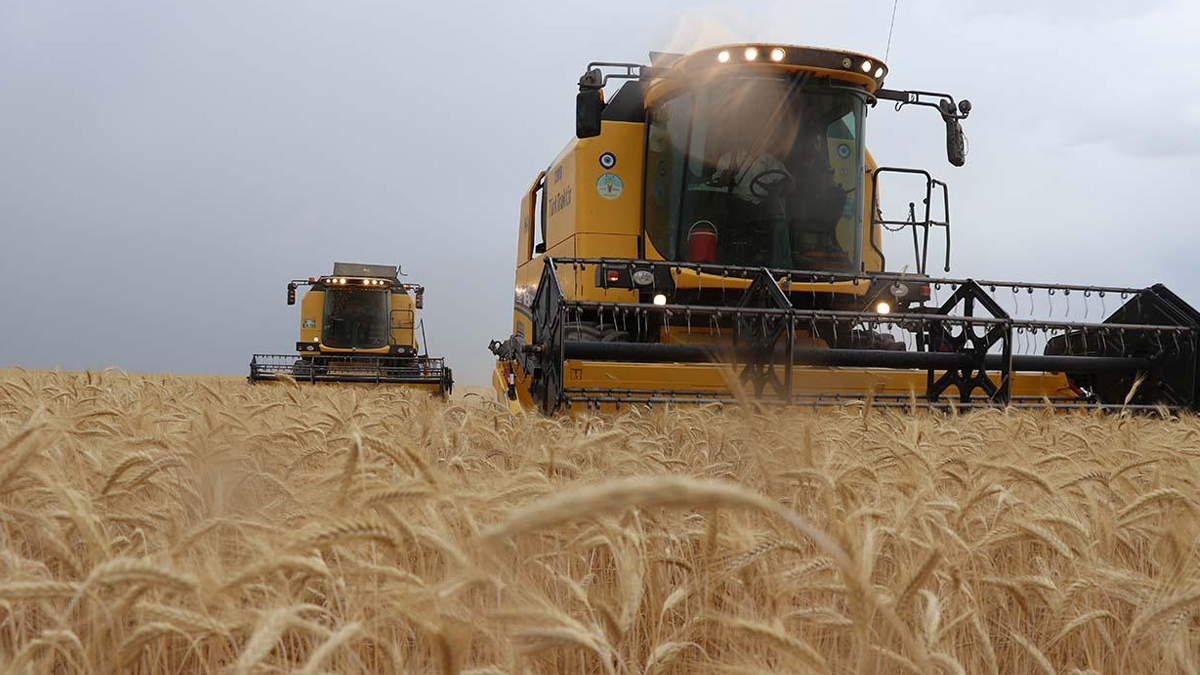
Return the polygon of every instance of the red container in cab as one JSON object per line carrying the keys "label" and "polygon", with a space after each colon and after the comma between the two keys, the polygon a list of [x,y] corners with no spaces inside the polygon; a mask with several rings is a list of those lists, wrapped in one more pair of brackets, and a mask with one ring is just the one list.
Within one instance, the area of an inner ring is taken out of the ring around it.
{"label": "red container in cab", "polygon": [[718,234],[715,225],[709,221],[703,220],[693,224],[689,230],[687,239],[688,261],[702,263],[714,263],[717,258],[717,250]]}

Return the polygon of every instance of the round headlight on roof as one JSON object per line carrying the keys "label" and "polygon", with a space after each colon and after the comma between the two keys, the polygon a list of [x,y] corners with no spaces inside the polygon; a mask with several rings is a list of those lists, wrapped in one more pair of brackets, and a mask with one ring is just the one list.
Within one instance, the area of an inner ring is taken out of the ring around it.
{"label": "round headlight on roof", "polygon": [[725,63],[729,62],[730,58],[730,54],[727,50],[722,50],[717,56],[717,60],[721,63]]}
{"label": "round headlight on roof", "polygon": [[759,54],[758,49],[754,47],[747,47],[744,53],[745,60],[752,61],[757,59]]}
{"label": "round headlight on roof", "polygon": [[869,60],[865,60],[861,65],[863,72],[869,73],[875,65]]}
{"label": "round headlight on roof", "polygon": [[779,62],[783,60],[786,54],[782,48],[776,47],[771,50],[770,55],[770,59],[775,62]]}

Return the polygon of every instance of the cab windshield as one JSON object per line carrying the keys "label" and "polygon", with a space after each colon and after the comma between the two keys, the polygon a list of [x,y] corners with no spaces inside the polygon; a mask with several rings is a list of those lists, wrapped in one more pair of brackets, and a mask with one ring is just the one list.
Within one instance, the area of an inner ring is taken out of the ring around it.
{"label": "cab windshield", "polygon": [[810,81],[804,73],[784,78],[736,77],[709,82],[674,97],[649,112],[644,220],[651,243],[666,260],[799,269],[859,271],[862,247],[863,93]]}
{"label": "cab windshield", "polygon": [[388,292],[381,290],[331,290],[325,292],[325,316],[322,343],[330,347],[344,349],[373,349],[388,345],[389,330]]}

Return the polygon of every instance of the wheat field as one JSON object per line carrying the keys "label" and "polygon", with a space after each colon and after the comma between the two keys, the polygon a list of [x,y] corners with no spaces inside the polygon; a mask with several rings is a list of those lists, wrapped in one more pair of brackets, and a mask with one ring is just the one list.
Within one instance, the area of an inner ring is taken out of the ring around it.
{"label": "wheat field", "polygon": [[660,410],[560,419],[507,415],[477,395],[446,404],[396,389],[248,385],[238,378],[0,371],[0,670],[6,673],[432,673],[472,675],[753,673],[1199,673],[1200,658],[1200,423],[1197,419],[998,411],[910,416],[856,406],[824,411]]}

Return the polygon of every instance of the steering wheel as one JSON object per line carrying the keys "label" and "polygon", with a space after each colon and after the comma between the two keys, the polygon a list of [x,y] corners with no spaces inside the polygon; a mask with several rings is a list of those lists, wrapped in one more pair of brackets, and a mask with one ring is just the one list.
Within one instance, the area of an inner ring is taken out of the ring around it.
{"label": "steering wheel", "polygon": [[[764,198],[768,197],[773,189],[778,189],[778,184],[794,187],[794,182],[789,173],[781,169],[766,169],[755,176],[751,181],[748,188],[749,193],[758,198]],[[778,176],[778,180],[765,182],[764,179]]]}

